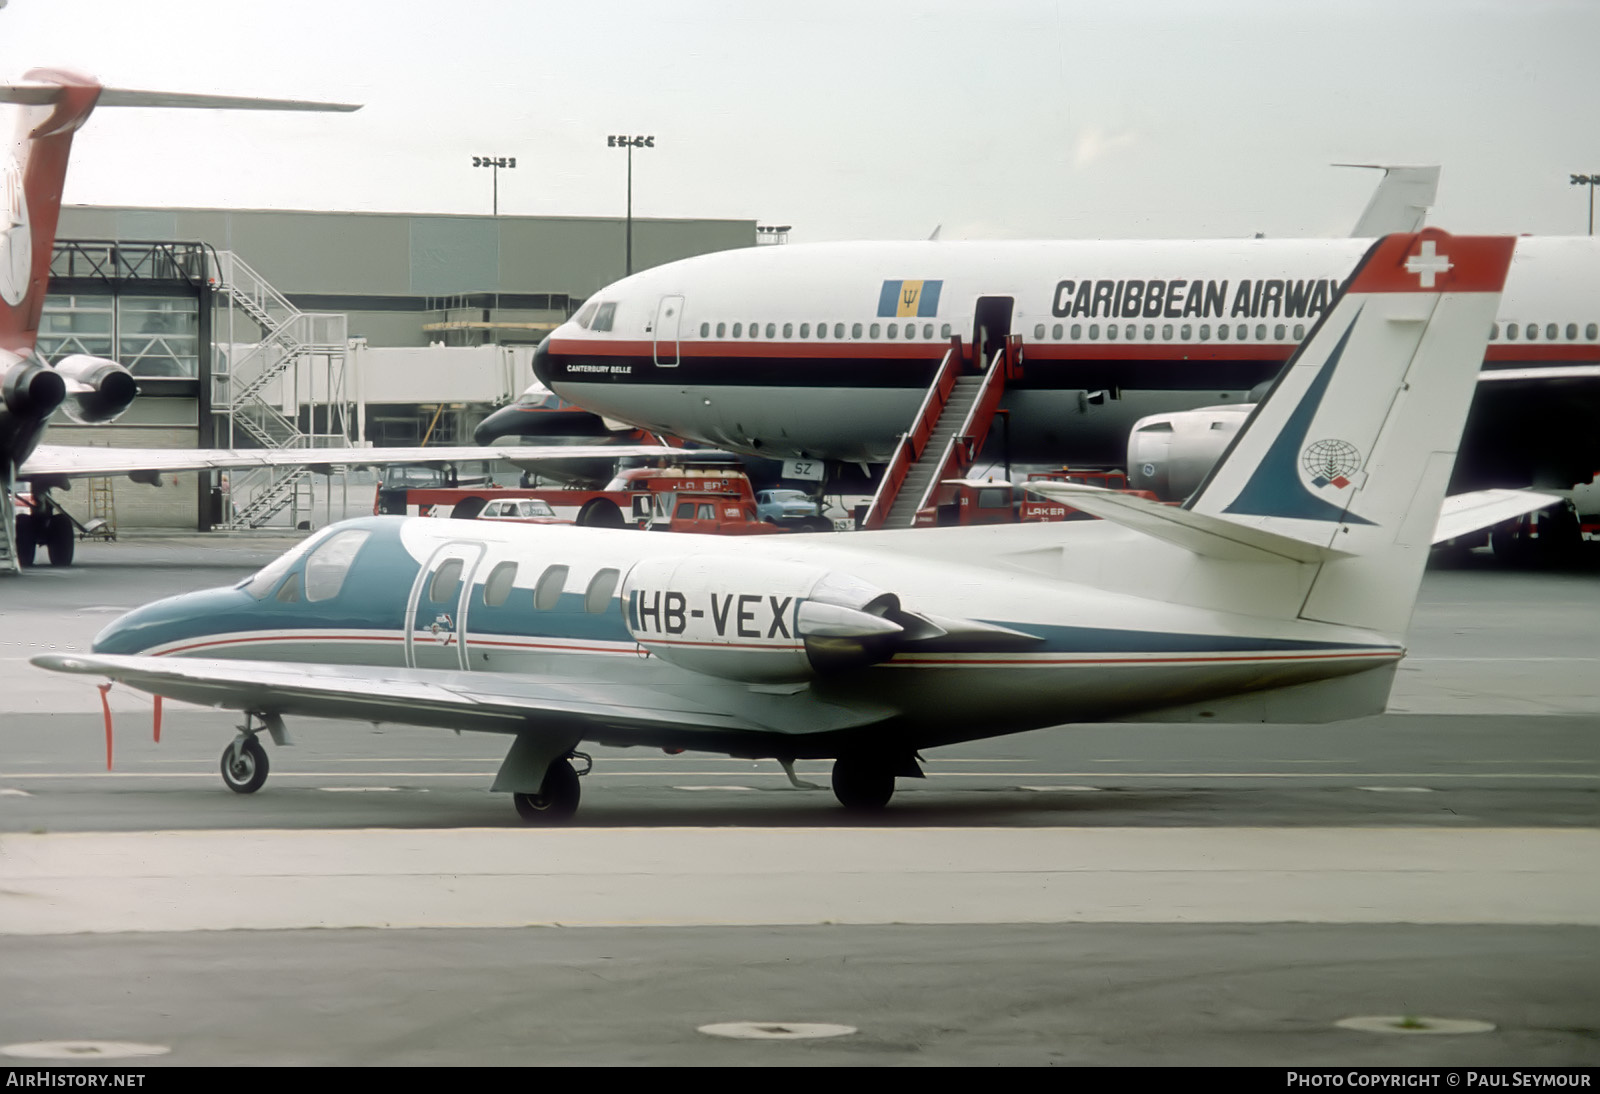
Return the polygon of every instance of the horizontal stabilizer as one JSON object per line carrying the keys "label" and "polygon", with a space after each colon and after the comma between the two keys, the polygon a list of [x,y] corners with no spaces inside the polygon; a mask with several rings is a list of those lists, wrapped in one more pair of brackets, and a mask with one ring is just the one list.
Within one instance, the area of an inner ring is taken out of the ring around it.
{"label": "horizontal stabilizer", "polygon": [[1235,561],[1317,563],[1344,556],[1344,552],[1210,515],[1163,504],[1134,495],[1086,485],[1049,482],[1029,482],[1027,489],[1092,515],[1163,540],[1202,556]]}
{"label": "horizontal stabilizer", "polygon": [[[315,101],[165,92],[111,88],[102,88],[96,102],[98,107],[131,107],[336,112],[349,112],[361,109],[361,104],[332,103]],[[51,105],[62,98],[65,90],[60,86],[24,84],[20,85],[0,85],[0,102],[34,106]]]}
{"label": "horizontal stabilizer", "polygon": [[1487,489],[1448,497],[1444,500],[1432,542],[1437,544],[1561,502],[1562,498],[1556,495],[1521,490]]}

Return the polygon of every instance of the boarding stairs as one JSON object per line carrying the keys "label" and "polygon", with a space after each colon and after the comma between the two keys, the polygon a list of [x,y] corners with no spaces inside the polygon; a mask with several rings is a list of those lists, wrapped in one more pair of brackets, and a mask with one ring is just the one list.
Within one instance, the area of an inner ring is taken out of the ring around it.
{"label": "boarding stairs", "polygon": [[[942,480],[960,477],[972,466],[983,446],[1007,382],[1021,373],[1021,339],[1014,335],[1001,346],[982,373],[965,372],[966,355],[959,339],[954,337],[907,432],[903,434],[861,526],[865,530],[913,527],[917,512],[933,504]],[[974,355],[982,352],[973,346]]]}
{"label": "boarding stairs", "polygon": [[0,573],[20,573],[20,568],[15,533],[16,517],[15,506],[9,486],[0,480],[0,525],[4,525],[0,530]]}
{"label": "boarding stairs", "polygon": [[[214,369],[213,410],[225,419],[227,447],[235,447],[238,432],[259,448],[302,449],[349,447],[351,406],[345,381],[349,321],[344,314],[302,312],[233,251],[215,252],[217,301],[226,306],[226,331],[220,322],[213,326],[229,345],[224,362]],[[291,523],[298,523],[300,511],[311,506],[311,472],[302,466],[255,469],[230,475],[231,511],[224,512],[221,527],[232,529],[260,528],[288,508]],[[319,404],[325,433],[305,433],[297,420],[300,408],[310,406],[309,420],[316,429]],[[238,338],[237,325],[242,323],[252,337]],[[292,407],[293,417],[282,408]]]}

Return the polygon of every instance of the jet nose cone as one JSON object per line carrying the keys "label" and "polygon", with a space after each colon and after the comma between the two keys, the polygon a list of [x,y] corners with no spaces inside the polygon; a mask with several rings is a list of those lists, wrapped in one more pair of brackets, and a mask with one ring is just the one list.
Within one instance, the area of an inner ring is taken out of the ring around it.
{"label": "jet nose cone", "polygon": [[474,442],[480,446],[492,444],[501,437],[512,431],[511,427],[515,413],[514,408],[508,406],[494,412],[476,426],[473,433]]}
{"label": "jet nose cone", "polygon": [[138,608],[117,619],[96,635],[91,647],[92,653],[134,656],[155,651],[172,652],[176,650],[162,649],[184,640],[214,634],[229,629],[239,629],[239,613],[256,601],[238,588],[219,588],[170,597]]}
{"label": "jet nose cone", "polygon": [[550,336],[547,335],[536,348],[533,355],[531,364],[534,375],[540,382],[554,390],[553,382],[556,378],[556,371],[550,353]]}

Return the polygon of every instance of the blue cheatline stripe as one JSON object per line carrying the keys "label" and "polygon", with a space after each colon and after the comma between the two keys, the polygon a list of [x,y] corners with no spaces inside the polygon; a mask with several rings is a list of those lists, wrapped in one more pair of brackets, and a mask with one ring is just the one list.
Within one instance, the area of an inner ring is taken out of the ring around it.
{"label": "blue cheatline stripe", "polygon": [[923,282],[923,289],[918,304],[918,310],[917,314],[919,318],[930,318],[936,316],[942,287],[942,280],[929,280]]}
{"label": "blue cheatline stripe", "polygon": [[1359,309],[1326,361],[1312,381],[1245,485],[1224,511],[1230,513],[1369,525],[1373,523],[1309,492],[1299,476],[1299,454],[1304,445],[1309,429],[1360,316]]}
{"label": "blue cheatline stripe", "polygon": [[897,281],[884,281],[880,293],[877,313],[878,317],[893,317],[897,315],[899,303],[899,295],[903,282]]}

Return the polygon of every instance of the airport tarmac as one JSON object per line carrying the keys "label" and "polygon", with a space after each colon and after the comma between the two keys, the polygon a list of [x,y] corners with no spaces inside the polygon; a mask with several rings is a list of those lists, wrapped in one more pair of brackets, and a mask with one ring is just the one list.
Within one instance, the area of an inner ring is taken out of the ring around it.
{"label": "airport tarmac", "polygon": [[[116,688],[116,770],[104,772],[104,729],[93,684],[27,667],[33,652],[81,649],[114,613],[164,594],[236,580],[286,547],[293,537],[148,537],[82,548],[82,566],[0,581],[0,915],[0,1044],[86,1038],[161,1044],[169,1053],[134,1063],[537,1064],[1194,1064],[1591,1065],[1600,1055],[1600,593],[1600,573],[1507,571],[1481,560],[1428,573],[1389,715],[1329,726],[1077,725],[931,752],[926,781],[903,780],[889,811],[869,824],[838,809],[828,791],[793,789],[775,764],[597,748],[577,828],[529,830],[487,785],[504,745],[489,736],[299,720],[263,791],[243,798],[223,789],[216,768],[234,716],[168,704],[160,746],[151,741],[149,698]],[[1358,1014],[1477,1019],[1495,1029],[1461,1036],[1358,1033],[1333,1024]],[[729,1040],[697,1032],[707,1022],[843,1023],[858,1032],[823,1039]],[[800,765],[801,777],[827,783],[821,763]]]}

